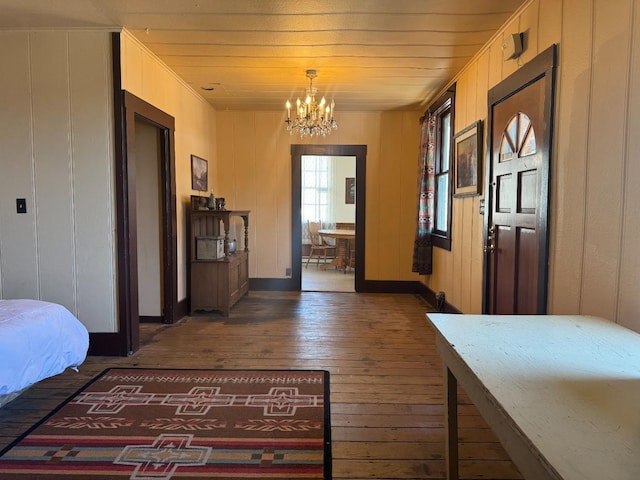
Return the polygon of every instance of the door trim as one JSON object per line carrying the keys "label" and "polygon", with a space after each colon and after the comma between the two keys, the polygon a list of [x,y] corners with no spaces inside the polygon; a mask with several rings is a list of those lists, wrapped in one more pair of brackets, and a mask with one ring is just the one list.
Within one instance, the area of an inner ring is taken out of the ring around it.
{"label": "door trim", "polygon": [[319,145],[291,144],[292,173],[292,190],[291,197],[292,211],[291,215],[292,269],[291,286],[293,291],[301,291],[302,234],[301,217],[301,156],[306,155],[339,156],[347,156],[356,157],[356,240],[355,292],[363,292],[365,288],[364,280],[365,276],[365,247],[366,163],[367,145]]}
{"label": "door trim", "polygon": [[[489,243],[489,229],[491,222],[492,203],[491,184],[493,169],[491,158],[493,150],[493,107],[540,79],[545,79],[545,92],[544,115],[549,121],[545,123],[542,136],[541,147],[543,154],[543,164],[541,168],[541,202],[540,206],[541,226],[539,233],[538,268],[538,288],[537,311],[545,314],[547,310],[549,247],[550,167],[552,159],[552,146],[554,122],[555,90],[555,74],[557,63],[557,46],[555,43],[490,90],[488,94],[488,123],[486,131],[487,145],[485,160],[486,167],[485,188],[484,246]],[[491,253],[485,251],[483,261],[483,299],[482,310],[484,314],[489,312],[490,277],[489,265]]]}
{"label": "door trim", "polygon": [[113,32],[112,45],[115,154],[115,195],[117,238],[116,242],[117,256],[117,265],[118,331],[114,333],[90,333],[90,355],[129,355],[139,348],[138,278],[137,271],[137,246],[135,162],[135,119],[138,118],[159,128],[161,137],[162,221],[164,282],[162,287],[164,296],[163,323],[176,323],[178,311],[177,290],[177,235],[174,118],[128,92],[121,89],[121,41],[119,32]]}

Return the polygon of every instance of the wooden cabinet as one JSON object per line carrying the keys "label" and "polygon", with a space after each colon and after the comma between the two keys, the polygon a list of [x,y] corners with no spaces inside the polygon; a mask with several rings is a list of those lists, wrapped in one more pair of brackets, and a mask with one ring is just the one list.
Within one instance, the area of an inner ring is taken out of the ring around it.
{"label": "wooden cabinet", "polygon": [[[224,316],[228,316],[231,308],[238,301],[248,292],[248,265],[249,259],[248,236],[248,221],[249,211],[231,210],[197,210],[191,211],[190,232],[191,245],[190,262],[191,271],[190,275],[191,301],[190,310],[191,314],[198,310],[220,310]],[[244,229],[244,247],[241,251],[238,247],[233,254],[229,248],[231,222],[233,217],[238,217],[242,218]],[[198,254],[198,246],[206,239],[215,242],[219,237],[224,243],[224,255],[220,258],[211,258],[211,253],[215,249],[207,249],[207,255]]]}

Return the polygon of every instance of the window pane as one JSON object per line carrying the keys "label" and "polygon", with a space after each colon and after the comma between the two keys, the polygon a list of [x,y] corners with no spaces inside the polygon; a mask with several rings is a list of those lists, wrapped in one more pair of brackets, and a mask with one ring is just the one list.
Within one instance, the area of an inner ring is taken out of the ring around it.
{"label": "window pane", "polygon": [[442,232],[447,232],[448,228],[447,216],[449,197],[449,174],[444,174],[437,177],[437,192],[436,205],[435,220],[436,222],[435,229]]}
{"label": "window pane", "polygon": [[451,115],[450,113],[446,113],[441,117],[442,125],[442,135],[441,156],[442,154],[440,172],[445,172],[449,170],[450,147],[451,127],[450,123]]}

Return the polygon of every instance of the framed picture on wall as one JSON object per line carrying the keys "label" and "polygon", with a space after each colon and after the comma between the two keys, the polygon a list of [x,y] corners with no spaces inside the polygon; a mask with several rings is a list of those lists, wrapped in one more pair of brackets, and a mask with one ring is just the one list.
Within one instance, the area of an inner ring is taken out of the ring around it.
{"label": "framed picture on wall", "polygon": [[209,197],[203,196],[191,195],[191,210],[208,210],[207,204],[208,198]]}
{"label": "framed picture on wall", "polygon": [[194,155],[191,155],[191,163],[192,185],[192,190],[204,191],[208,190],[208,161]]}
{"label": "framed picture on wall", "polygon": [[356,192],[356,182],[355,184],[356,179],[352,177],[347,177],[345,180],[345,204],[355,204]]}
{"label": "framed picture on wall", "polygon": [[480,174],[480,161],[482,154],[482,144],[483,140],[482,131],[482,121],[477,121],[461,131],[454,136],[454,197],[459,197],[479,195],[481,193]]}

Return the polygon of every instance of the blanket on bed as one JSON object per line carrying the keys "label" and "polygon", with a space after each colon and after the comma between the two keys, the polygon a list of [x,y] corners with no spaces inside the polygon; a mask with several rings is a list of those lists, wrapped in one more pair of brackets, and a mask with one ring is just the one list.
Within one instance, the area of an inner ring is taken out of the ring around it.
{"label": "blanket on bed", "polygon": [[86,357],[89,342],[88,331],[80,321],[63,306],[49,302],[21,299],[19,300],[0,300],[0,395],[21,390],[40,380],[60,373],[69,367],[76,367],[83,363]]}

